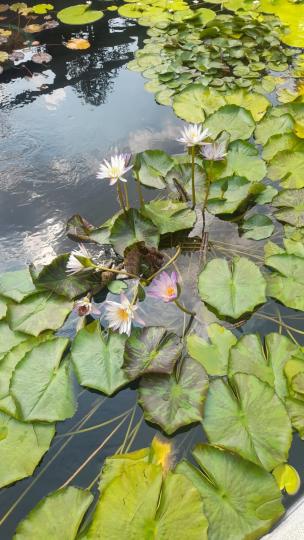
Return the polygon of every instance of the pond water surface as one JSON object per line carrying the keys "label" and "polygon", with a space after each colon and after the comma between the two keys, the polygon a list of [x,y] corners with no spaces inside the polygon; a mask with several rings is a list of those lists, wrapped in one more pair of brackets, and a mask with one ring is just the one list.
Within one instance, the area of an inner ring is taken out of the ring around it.
{"label": "pond water surface", "polygon": [[[45,68],[28,62],[28,67],[33,73],[33,77],[25,77],[25,70],[17,69],[5,73],[2,77],[0,91],[0,271],[17,269],[34,260],[44,263],[50,261],[55,254],[71,248],[72,242],[65,237],[66,220],[77,212],[96,224],[102,223],[119,208],[109,185],[95,179],[99,162],[115,148],[136,152],[150,148],[161,148],[174,153],[178,148],[175,138],[181,124],[170,108],[157,105],[152,94],[145,91],[143,78],[125,67],[135,50],[143,44],[145,29],[112,13],[84,31],[83,36],[89,38],[93,46],[86,51],[71,51],[60,45],[63,39],[75,34],[69,29],[60,26],[44,35],[54,60]],[[96,425],[121,414],[134,406],[136,395],[136,385],[111,398],[77,387],[79,402],[77,414],[70,420],[57,424],[57,435],[34,475],[0,492],[0,539],[11,539],[17,524],[42,497],[63,485],[87,459],[89,463],[78,472],[72,484],[86,488],[95,481],[105,457],[114,453],[124,441],[129,424],[130,417],[107,442],[113,428],[119,424],[121,418],[105,427],[68,437],[67,432]],[[278,330],[277,324],[254,316],[235,332],[241,333],[258,332],[262,335]],[[190,430],[181,430],[175,438],[177,452],[187,453],[193,442],[203,440],[200,426]],[[150,445],[155,429],[143,421],[130,447],[134,449]],[[239,242],[236,226],[214,224],[219,240],[232,244]],[[295,436],[289,460],[304,477],[303,452],[299,439]],[[293,311],[269,301],[261,310],[265,313],[292,317]],[[255,249],[257,254],[263,250],[251,241],[242,243],[242,250]],[[134,429],[143,414],[137,408],[130,429]],[[193,255],[185,258],[183,265],[196,260]],[[301,326],[301,319],[292,319],[292,324]],[[295,498],[289,497],[285,504],[290,505]],[[155,319],[159,320],[160,313],[155,311]],[[172,327],[180,323],[172,320]]]}

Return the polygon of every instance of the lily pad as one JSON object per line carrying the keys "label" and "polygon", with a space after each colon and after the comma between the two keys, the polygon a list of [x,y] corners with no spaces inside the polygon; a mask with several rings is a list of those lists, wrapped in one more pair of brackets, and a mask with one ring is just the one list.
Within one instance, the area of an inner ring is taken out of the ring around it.
{"label": "lily pad", "polygon": [[295,227],[304,227],[304,188],[300,189],[289,189],[281,191],[272,201],[272,206],[279,209],[274,213],[277,220],[286,223]]}
{"label": "lily pad", "polygon": [[43,529],[43,534],[44,540],[52,540],[56,538],[63,540],[75,540],[79,527],[86,512],[93,500],[93,496],[88,490],[84,490],[70,486],[52,493],[42,500],[37,505],[18,526],[13,540],[31,540],[40,536]]}
{"label": "lily pad", "polygon": [[286,409],[272,387],[252,375],[238,373],[233,376],[230,385],[220,378],[211,382],[205,404],[203,426],[210,442],[238,453],[243,457],[269,470],[287,460],[292,438],[291,424]]}
{"label": "lily pad", "polygon": [[183,359],[181,367],[178,371],[178,375],[174,373],[170,375],[162,374],[152,374],[143,376],[140,383],[138,400],[144,411],[145,419],[159,425],[167,434],[171,434],[181,427],[197,422],[201,421],[202,417],[204,400],[208,389],[208,377],[203,367],[197,362],[188,357]]}
{"label": "lily pad", "polygon": [[255,200],[256,195],[263,191],[262,184],[256,184],[249,181],[246,178],[237,176],[232,176],[211,182],[207,204],[207,209],[211,214],[218,215],[233,214],[238,211],[240,212],[249,206],[250,202]]}
{"label": "lily pad", "polygon": [[10,326],[14,331],[21,331],[31,335],[38,336],[42,331],[51,329],[56,330],[62,326],[67,316],[72,310],[73,304],[64,298],[50,293],[38,293],[27,298],[19,304],[10,304],[8,310],[8,318]]}
{"label": "lily pad", "polygon": [[250,112],[243,108],[235,105],[226,105],[221,107],[206,120],[204,127],[209,129],[213,138],[215,138],[224,130],[229,133],[231,142],[240,139],[249,139],[255,129],[255,123]]}
{"label": "lily pad", "polygon": [[0,294],[4,296],[17,302],[21,302],[25,298],[30,295],[36,292],[36,288],[32,280],[30,273],[28,269],[20,270],[19,271],[7,272],[0,274]]}
{"label": "lily pad", "polygon": [[209,325],[207,329],[210,342],[208,342],[196,334],[190,334],[187,339],[187,348],[190,356],[202,364],[209,375],[216,376],[220,376],[227,375],[228,361],[230,349],[237,342],[237,338],[226,328],[216,323]]}
{"label": "lily pad", "polygon": [[132,334],[128,339],[126,343],[125,354],[124,369],[130,380],[134,379],[143,374],[150,373],[164,373],[168,374],[172,373],[177,360],[181,354],[182,348],[181,340],[178,336],[162,327],[148,327],[146,328],[133,330]]}
{"label": "lily pad", "polygon": [[79,5],[70,6],[61,10],[57,14],[58,19],[63,23],[70,25],[87,25],[97,21],[101,19],[103,15],[102,11],[99,11],[90,9],[90,4],[77,4]]}
{"label": "lily pad", "polygon": [[0,323],[0,359],[8,352],[14,347],[20,343],[28,339],[28,337],[26,334],[19,332],[13,332],[8,325],[6,320],[2,320]]}
{"label": "lily pad", "polygon": [[201,299],[209,305],[217,310],[220,315],[238,319],[246,313],[252,312],[255,307],[265,302],[266,300],[265,292],[266,288],[266,282],[258,267],[251,261],[244,257],[234,257],[230,267],[226,259],[216,258],[207,263],[207,264],[199,276],[198,288]]}
{"label": "lily pad", "polygon": [[159,233],[158,229],[151,220],[142,215],[138,210],[130,209],[126,213],[119,216],[115,221],[111,229],[110,241],[117,253],[123,256],[125,249],[130,246],[138,242],[145,242],[150,247],[158,247],[159,239]]}
{"label": "lily pad", "polygon": [[293,428],[297,430],[301,439],[304,440],[304,402],[293,398],[288,398],[286,401],[286,405],[288,412]]}
{"label": "lily pad", "polygon": [[185,229],[191,229],[196,221],[196,215],[194,211],[190,209],[186,203],[168,200],[156,200],[146,204],[142,212],[142,214],[151,220],[157,227],[161,235],[166,233],[179,231]]}
{"label": "lily pad", "polygon": [[[183,540],[187,529],[187,540],[207,540],[207,521],[202,510],[202,500],[197,490],[185,476],[169,472],[167,476],[163,479],[162,468],[156,464],[128,459],[119,473],[111,476],[113,480],[101,483],[102,491],[91,523],[86,533],[85,539],[90,540],[105,536],[108,540],[129,540],[133,538],[148,538],[153,533],[155,540],[173,537],[177,540]],[[128,501],[126,505],[126,493]],[[175,527],[178,521],[179,527]]]}
{"label": "lily pad", "polygon": [[29,422],[34,421],[49,422],[53,422],[70,418],[75,413],[76,405],[70,367],[68,358],[61,362],[62,356],[69,342],[69,339],[59,338],[42,343],[27,353],[17,365],[13,373],[10,383],[10,393],[17,405],[18,417],[22,420]]}
{"label": "lily pad", "polygon": [[123,359],[126,336],[115,333],[110,331],[108,335],[102,333],[99,320],[95,320],[78,332],[71,349],[71,356],[78,380],[81,385],[98,390],[108,395],[110,395],[129,382],[128,378],[122,369],[123,363]]}
{"label": "lily pad", "polygon": [[252,182],[260,182],[266,175],[267,170],[265,162],[259,157],[258,150],[252,145],[244,141],[234,141],[229,147],[225,162],[220,162],[216,163],[213,169],[215,178],[221,178],[228,177],[233,175],[243,177]]}
{"label": "lily pad", "polygon": [[54,425],[34,424],[28,424],[18,421],[0,411],[0,430],[2,434],[0,438],[0,487],[3,487],[31,475],[40,461],[42,457],[48,450],[55,432]]}
{"label": "lily pad", "polygon": [[166,186],[164,179],[167,174],[174,165],[174,159],[165,152],[161,150],[149,150],[137,154],[134,166],[134,170],[141,183],[149,187],[160,189],[164,189]]}
{"label": "lily pad", "polygon": [[268,216],[261,214],[254,214],[247,219],[243,221],[241,225],[241,229],[243,233],[243,237],[249,239],[258,240],[262,240],[267,238],[272,235],[274,229],[274,225],[272,221]]}
{"label": "lily pad", "polygon": [[4,299],[0,297],[0,320],[4,318],[6,315],[7,309],[7,305],[5,300]]}
{"label": "lily pad", "polygon": [[205,120],[205,113],[210,114],[218,110],[221,106],[225,105],[225,98],[220,94],[199,84],[190,84],[183,90],[176,95],[173,100],[173,109],[177,116],[189,122],[200,123]]}
{"label": "lily pad", "polygon": [[266,117],[258,124],[256,128],[255,133],[256,142],[259,144],[265,145],[272,136],[282,134],[292,133],[294,126],[294,120],[290,114],[286,114],[276,117],[270,114]]}
{"label": "lily pad", "polygon": [[249,93],[243,89],[234,92],[226,95],[225,96],[226,103],[236,105],[244,108],[249,111],[252,115],[253,119],[258,122],[262,119],[265,114],[267,109],[271,105],[269,100],[266,97],[254,92]]}
{"label": "lily pad", "polygon": [[286,363],[297,351],[298,347],[287,337],[277,333],[271,333],[265,336],[265,341],[264,348],[261,338],[255,334],[244,335],[231,350],[230,354],[229,369],[229,375],[230,377],[238,373],[244,373],[250,375],[254,375],[264,382],[273,387],[282,401],[285,401],[289,393],[287,386],[286,378],[284,374],[284,367]]}
{"label": "lily pad", "polygon": [[288,133],[284,134],[274,135],[270,137],[266,145],[264,146],[262,154],[263,158],[267,161],[271,161],[275,156],[278,152],[286,150],[301,152],[304,152],[304,141],[296,136],[294,133]]}
{"label": "lily pad", "polygon": [[286,150],[277,153],[274,158],[269,162],[268,175],[270,179],[275,181],[279,180],[281,187],[293,189],[299,189],[304,187],[304,153],[301,151],[296,151]]}
{"label": "lily pad", "polygon": [[198,469],[188,462],[183,462],[178,465],[176,470],[189,478],[198,489],[203,499],[204,511],[209,522],[208,535],[208,540],[242,540],[246,538],[256,539],[268,531],[272,526],[284,513],[284,508],[281,502],[281,495],[278,487],[272,475],[256,465],[230,452],[208,445],[200,444],[195,447],[193,456],[202,469]]}
{"label": "lily pad", "polygon": [[295,495],[298,491],[301,484],[301,480],[299,475],[295,468],[287,463],[277,466],[272,473],[276,480],[280,490],[285,490],[290,495]]}

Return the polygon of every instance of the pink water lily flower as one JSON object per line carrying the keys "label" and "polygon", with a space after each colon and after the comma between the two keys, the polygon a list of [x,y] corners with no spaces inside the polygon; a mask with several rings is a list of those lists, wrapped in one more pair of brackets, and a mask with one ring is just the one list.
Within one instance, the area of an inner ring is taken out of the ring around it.
{"label": "pink water lily flower", "polygon": [[100,311],[90,300],[87,296],[81,299],[76,301],[74,304],[74,312],[80,317],[84,317],[90,314],[100,315]]}
{"label": "pink water lily flower", "polygon": [[112,328],[115,332],[117,329],[120,334],[126,334],[130,337],[132,325],[133,321],[143,325],[144,325],[144,322],[135,311],[139,308],[137,304],[132,304],[127,297],[123,294],[121,294],[120,299],[120,303],[112,301],[106,301],[106,312],[105,316],[109,324],[109,328]]}
{"label": "pink water lily flower", "polygon": [[177,272],[173,271],[170,276],[165,270],[159,276],[153,280],[151,287],[148,293],[149,296],[159,299],[165,302],[171,302],[176,300],[179,296],[178,277]]}
{"label": "pink water lily flower", "polygon": [[204,145],[201,152],[205,160],[218,161],[225,159],[227,155],[226,147],[226,143],[224,142],[213,142],[213,143],[206,145]]}

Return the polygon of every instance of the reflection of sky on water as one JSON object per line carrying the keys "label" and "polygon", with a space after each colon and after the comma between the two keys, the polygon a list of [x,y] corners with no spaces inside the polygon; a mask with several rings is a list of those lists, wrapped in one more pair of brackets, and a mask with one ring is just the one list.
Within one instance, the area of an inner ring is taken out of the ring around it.
{"label": "reflection of sky on water", "polygon": [[[37,70],[32,78],[20,76],[19,72],[12,72],[11,79],[2,84],[0,92],[0,269],[17,267],[38,257],[42,262],[69,244],[64,238],[64,226],[68,217],[74,213],[80,213],[96,224],[100,224],[118,208],[115,193],[106,182],[97,181],[95,177],[100,161],[115,149],[137,151],[169,145],[169,149],[178,148],[174,141],[179,123],[170,109],[158,106],[155,102],[153,96],[144,90],[142,77],[138,74],[127,70],[125,65],[132,57],[138,38],[133,26],[117,17],[109,21],[108,32],[98,33],[99,47],[94,40],[94,29],[90,29],[88,37],[93,44],[92,48],[85,52],[70,51],[60,46],[60,52],[52,52],[54,58],[47,68],[31,64],[31,69]],[[135,192],[133,182],[130,181],[131,194]],[[46,35],[58,35],[57,29]]]}

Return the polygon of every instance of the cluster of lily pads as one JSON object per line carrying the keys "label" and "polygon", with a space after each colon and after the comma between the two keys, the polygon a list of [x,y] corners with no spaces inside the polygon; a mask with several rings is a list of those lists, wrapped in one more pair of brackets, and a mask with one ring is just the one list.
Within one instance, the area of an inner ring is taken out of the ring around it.
{"label": "cluster of lily pads", "polygon": [[[110,180],[120,205],[119,211],[103,224],[95,226],[77,214],[68,221],[67,234],[81,245],[70,253],[57,256],[49,265],[0,274],[0,487],[31,475],[51,444],[57,422],[73,417],[77,406],[73,381],[75,374],[80,385],[110,395],[135,381],[145,418],[170,436],[183,427],[201,423],[209,443],[197,446],[193,453],[197,466],[184,461],[176,465],[171,461],[172,445],[154,440],[151,448],[108,458],[102,471],[97,507],[79,530],[85,514],[92,502],[92,493],[72,487],[63,488],[44,499],[17,528],[16,540],[36,538],[44,524],[59,538],[143,538],[153,534],[155,538],[226,539],[260,538],[282,516],[281,489],[293,495],[299,487],[298,473],[287,463],[294,429],[304,438],[304,352],[291,333],[289,337],[273,331],[263,339],[257,334],[238,335],[230,329],[244,322],[271,297],[289,308],[304,312],[304,106],[301,95],[289,96],[281,92],[283,104],[274,107],[266,94],[275,87],[248,93],[246,85],[223,92],[208,84],[191,82],[181,91],[179,79],[187,70],[178,73],[177,86],[171,88],[175,113],[194,124],[186,127],[179,140],[188,150],[173,156],[161,150],[147,150],[134,156],[118,155],[102,163],[97,174],[98,181]],[[180,39],[181,34],[163,32],[161,27],[186,26],[190,47],[183,51],[186,65],[196,46],[190,36],[190,24],[194,41],[205,43],[207,28],[213,42],[215,28],[224,18],[218,15],[198,30],[198,20],[204,17],[201,9],[194,17],[192,9],[176,1],[168,11],[151,1],[143,10],[135,3],[143,24],[155,16],[153,34],[164,41],[155,55],[155,41],[147,55],[161,58],[169,40]],[[210,218],[237,224],[241,236],[254,241],[267,240],[280,226],[284,233],[283,243],[266,242],[264,259],[259,266],[248,257],[220,258],[212,254],[214,239],[208,228]],[[197,268],[196,298],[192,299],[183,288],[185,274],[172,270],[190,239],[204,255],[205,263]],[[151,300],[184,315],[187,324],[182,332],[148,322]],[[269,54],[286,50],[264,21],[245,14],[232,16],[233,21],[249,19],[249,33],[263,25],[262,46],[275,39]],[[208,326],[208,339],[203,338],[202,326],[194,311],[200,304],[215,314],[219,321]],[[137,186],[139,203],[136,208],[130,206],[128,191],[131,174]],[[142,187],[157,189],[158,197],[146,203]],[[74,327],[74,337],[66,338],[61,330],[67,319]],[[58,521],[58,510],[69,507],[69,515]],[[242,50],[245,27],[241,27],[242,34],[235,38]],[[272,76],[265,74],[261,85],[273,84]],[[173,67],[162,83],[173,83]],[[300,79],[302,59],[298,56],[296,68]],[[200,60],[210,70],[210,55]],[[138,64],[148,52],[137,54]],[[235,74],[235,81],[246,77]],[[131,3],[120,8],[130,10]]]}

